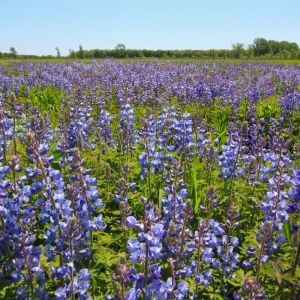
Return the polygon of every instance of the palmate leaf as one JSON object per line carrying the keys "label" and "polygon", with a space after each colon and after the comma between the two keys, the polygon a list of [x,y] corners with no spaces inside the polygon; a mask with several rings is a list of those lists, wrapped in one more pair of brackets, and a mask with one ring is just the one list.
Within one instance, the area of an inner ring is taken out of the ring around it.
{"label": "palmate leaf", "polygon": [[261,274],[265,275],[265,276],[270,278],[271,279],[276,280],[278,281],[276,272],[277,272],[274,268],[272,264],[272,263],[269,262],[265,264],[262,264],[261,269]]}
{"label": "palmate leaf", "polygon": [[252,271],[248,271],[246,274],[245,271],[243,269],[240,269],[236,270],[232,279],[228,278],[224,278],[226,279],[224,280],[230,284],[235,287],[239,287],[243,285],[245,279],[250,277],[253,276],[253,272]]}
{"label": "palmate leaf", "polygon": [[241,282],[239,281],[234,281],[228,278],[225,279],[226,281],[227,282],[232,285],[232,286],[237,287],[241,286]]}

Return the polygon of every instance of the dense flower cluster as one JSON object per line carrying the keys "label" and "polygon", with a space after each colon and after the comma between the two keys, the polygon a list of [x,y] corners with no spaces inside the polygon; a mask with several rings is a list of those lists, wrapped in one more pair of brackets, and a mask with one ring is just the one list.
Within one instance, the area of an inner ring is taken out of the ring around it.
{"label": "dense flower cluster", "polygon": [[100,61],[91,63],[43,64],[20,63],[0,67],[0,298],[11,299],[129,299],[263,299],[289,296],[298,300],[300,251],[299,232],[300,195],[299,148],[299,96],[300,76],[299,67],[260,64],[188,63],[154,63],[148,62],[128,63]]}

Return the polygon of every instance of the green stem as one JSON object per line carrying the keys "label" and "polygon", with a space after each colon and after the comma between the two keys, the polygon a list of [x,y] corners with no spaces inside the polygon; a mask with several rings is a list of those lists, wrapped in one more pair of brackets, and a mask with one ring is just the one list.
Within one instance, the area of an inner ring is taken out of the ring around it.
{"label": "green stem", "polygon": [[[199,242],[197,252],[197,260],[196,275],[197,276],[199,272],[201,263],[200,259],[201,249],[201,242],[202,238],[201,240],[199,236]],[[198,289],[199,285],[197,279],[196,281],[196,298],[198,295]]]}
{"label": "green stem", "polygon": [[294,276],[299,262],[300,254],[300,240],[299,240],[297,249],[296,256],[292,270],[292,276]]}
{"label": "green stem", "polygon": [[[146,241],[146,255],[144,265],[144,277],[143,286],[145,290],[147,288],[148,276],[148,269],[149,251],[149,247]],[[148,229],[147,221],[146,216],[146,202],[144,205],[144,232],[147,233]],[[144,299],[146,299],[146,293],[144,293]]]}
{"label": "green stem", "polygon": [[259,281],[260,269],[261,265],[261,261],[262,255],[264,251],[265,245],[264,246],[264,242],[263,240],[263,244],[262,244],[260,249],[257,263],[256,276],[257,281]]}
{"label": "green stem", "polygon": [[14,155],[17,155],[17,151],[16,136],[16,114],[15,103],[17,99],[16,98],[15,94],[13,92],[11,95],[11,106],[13,114],[13,139],[14,151]]}
{"label": "green stem", "polygon": [[[33,276],[31,272],[30,264],[28,260],[28,256],[27,256],[24,244],[24,240],[22,237],[22,242],[21,242],[23,254],[25,262],[25,266],[26,266],[29,278],[29,284],[32,298],[34,297],[34,293],[33,280]],[[23,226],[20,223],[21,227]]]}
{"label": "green stem", "polygon": [[[6,147],[7,145],[5,131],[4,125],[2,122],[1,126],[2,124],[1,128],[3,141],[3,162],[5,166],[6,164],[6,160],[7,162],[6,155]],[[2,115],[1,118],[3,117]]]}

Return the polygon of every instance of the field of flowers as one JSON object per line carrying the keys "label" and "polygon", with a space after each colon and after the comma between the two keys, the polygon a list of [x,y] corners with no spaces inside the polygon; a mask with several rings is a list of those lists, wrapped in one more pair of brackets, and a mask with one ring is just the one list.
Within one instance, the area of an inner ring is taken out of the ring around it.
{"label": "field of flowers", "polygon": [[187,63],[147,62],[127,63],[104,61],[87,63],[23,63],[0,65],[0,299],[251,299],[300,299],[300,67],[265,64]]}

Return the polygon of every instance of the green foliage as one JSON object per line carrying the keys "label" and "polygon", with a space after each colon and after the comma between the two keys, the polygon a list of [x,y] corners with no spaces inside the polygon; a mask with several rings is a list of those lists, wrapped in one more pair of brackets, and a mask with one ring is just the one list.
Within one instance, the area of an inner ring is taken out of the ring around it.
{"label": "green foliage", "polygon": [[38,89],[31,91],[30,96],[30,102],[32,106],[36,106],[43,115],[49,115],[52,124],[56,127],[58,123],[58,118],[61,106],[62,98],[62,93],[60,90],[49,87],[48,87],[44,89]]}
{"label": "green foliage", "polygon": [[260,118],[264,118],[268,123],[271,118],[278,119],[280,116],[280,108],[278,102],[278,98],[277,96],[273,96],[269,98],[264,100],[260,100],[257,106],[257,117]]}
{"label": "green foliage", "polygon": [[227,135],[227,126],[231,118],[232,114],[232,110],[230,106],[228,105],[223,106],[221,105],[216,101],[215,101],[211,110],[208,114],[208,119],[209,121],[215,129],[218,135],[218,139],[219,139],[221,144],[224,144],[227,138],[226,133]]}
{"label": "green foliage", "polygon": [[245,120],[248,110],[249,106],[249,101],[245,99],[246,100],[242,100],[240,103],[238,111],[238,115],[240,120]]}
{"label": "green foliage", "polygon": [[10,54],[13,59],[16,59],[17,57],[17,52],[15,48],[13,47],[11,47],[10,50]]}
{"label": "green foliage", "polygon": [[115,245],[116,241],[112,238],[111,234],[105,233],[99,233],[94,238],[96,241],[92,250],[94,252],[93,259],[91,263],[92,287],[91,292],[95,299],[103,299],[106,294],[114,294],[115,292],[113,284],[111,278],[111,274],[115,274],[117,264],[121,259],[125,259],[126,255],[124,252],[120,252],[115,249]]}
{"label": "green foliage", "polygon": [[284,224],[283,228],[283,232],[286,239],[289,244],[291,242],[292,232],[291,224],[289,223],[285,223],[287,224]]}
{"label": "green foliage", "polygon": [[77,56],[79,59],[83,59],[84,57],[84,51],[82,45],[81,46],[80,44],[79,49]]}

